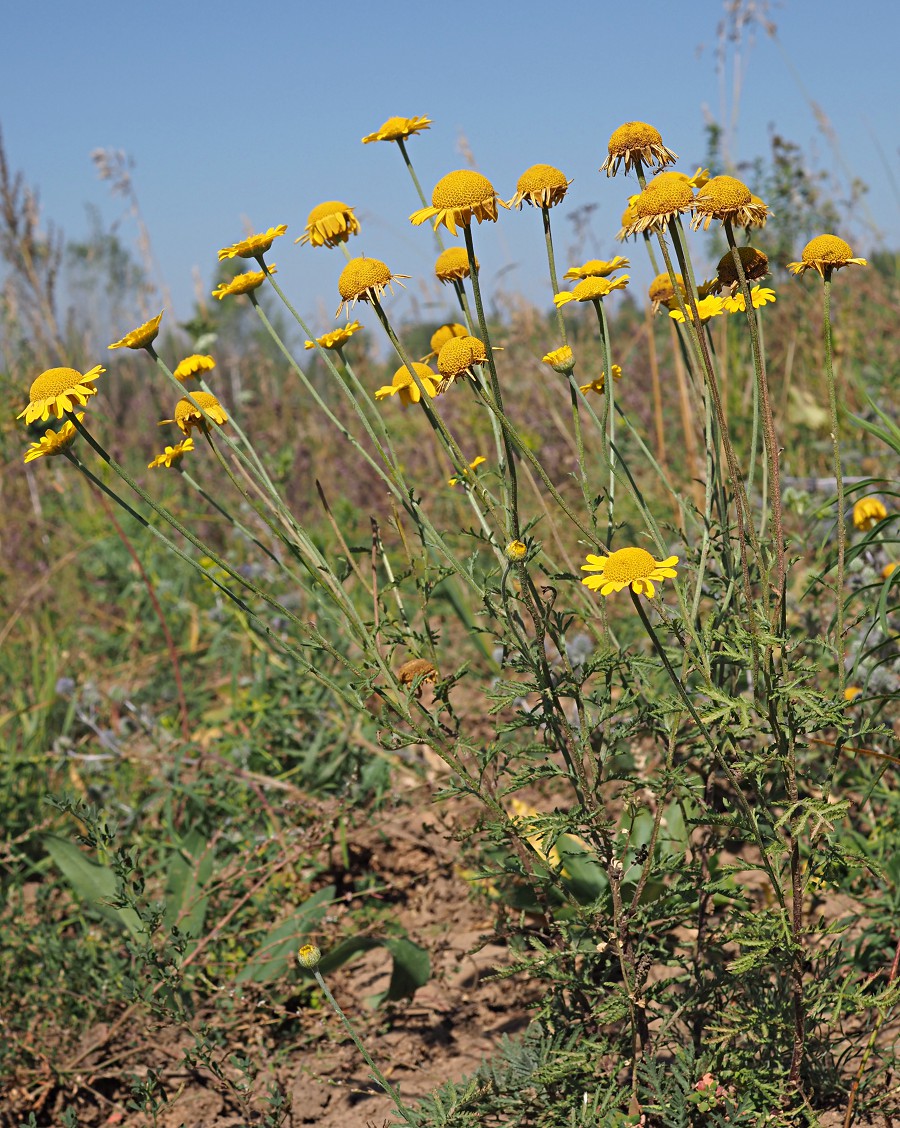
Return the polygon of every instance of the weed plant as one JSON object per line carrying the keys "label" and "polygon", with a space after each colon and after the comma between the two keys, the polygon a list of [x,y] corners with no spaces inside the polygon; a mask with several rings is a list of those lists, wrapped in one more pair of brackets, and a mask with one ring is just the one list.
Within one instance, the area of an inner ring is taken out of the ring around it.
{"label": "weed plant", "polygon": [[[391,319],[392,292],[409,277],[347,248],[364,235],[351,207],[331,200],[312,210],[297,253],[344,253],[337,328],[316,339],[268,260],[284,224],[223,247],[215,313],[197,311],[189,355],[180,358],[159,314],[117,340],[144,390],[100,368],[46,367],[19,415],[32,430],[22,507],[34,527],[60,526],[39,549],[46,578],[24,592],[7,628],[31,633],[35,663],[8,659],[3,859],[6,900],[0,954],[6,1034],[0,1060],[36,1125],[91,1051],[78,1035],[102,1017],[121,1028],[136,1011],[191,1034],[190,1066],[207,1071],[249,1122],[283,1124],[286,1098],[210,1019],[240,995],[261,1000],[283,1032],[298,1008],[333,1004],[402,1122],[415,1125],[816,1124],[827,1109],[900,1115],[893,1037],[898,1002],[896,712],[898,686],[896,461],[900,435],[889,408],[892,355],[866,326],[877,318],[868,264],[832,233],[807,241],[777,292],[767,286],[766,203],[734,176],[672,171],[676,157],[651,125],[632,121],[613,131],[603,172],[635,177],[619,233],[622,253],[559,270],[551,221],[571,187],[560,169],[532,165],[506,203],[479,172],[448,172],[427,203],[406,148],[431,123],[396,117],[364,140],[396,145],[413,180],[411,223],[435,239],[436,278],[454,298],[453,321],[410,328]],[[326,983],[339,964],[376,945],[391,956],[390,1001],[412,995],[430,976],[428,951],[381,912],[341,918],[332,855],[349,867],[354,828],[401,773],[420,773],[423,750],[442,764],[432,800],[476,813],[458,834],[474,893],[491,904],[513,960],[498,973],[540,986],[526,1036],[504,1043],[471,1079],[450,1080],[415,1108],[388,1080]],[[478,225],[499,221],[546,245],[553,317],[521,309],[501,318],[478,277]],[[78,597],[74,567],[115,591],[108,618],[58,631],[52,607]],[[57,321],[39,318],[15,348],[20,359],[73,364]],[[153,1069],[134,1076],[130,1107],[154,1122],[180,1095]],[[353,316],[368,305],[395,355],[385,375]],[[173,441],[141,465],[133,438],[165,412]],[[631,298],[628,254],[648,254],[656,275],[646,303]],[[723,244],[715,278],[701,280],[691,258],[710,227]],[[52,1063],[41,1049],[62,1013],[70,1035]],[[271,796],[290,797],[291,824]]]}

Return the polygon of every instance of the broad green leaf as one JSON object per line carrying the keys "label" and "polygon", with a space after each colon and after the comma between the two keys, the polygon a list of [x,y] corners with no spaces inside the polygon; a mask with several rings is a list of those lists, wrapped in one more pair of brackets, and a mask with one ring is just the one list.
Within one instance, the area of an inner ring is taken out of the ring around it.
{"label": "broad green leaf", "polygon": [[74,843],[48,834],[44,840],[47,851],[77,896],[89,904],[94,910],[107,919],[126,929],[134,937],[138,936],[142,928],[141,920],[131,908],[115,908],[110,902],[117,896],[117,879],[112,868],[95,863]]}

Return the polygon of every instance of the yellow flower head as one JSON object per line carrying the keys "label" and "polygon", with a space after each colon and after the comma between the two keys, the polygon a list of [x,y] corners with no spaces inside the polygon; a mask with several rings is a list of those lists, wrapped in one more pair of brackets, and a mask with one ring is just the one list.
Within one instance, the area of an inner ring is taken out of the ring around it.
{"label": "yellow flower head", "polygon": [[736,225],[745,226],[765,220],[768,212],[767,206],[763,202],[754,203],[750,189],[739,180],[733,177],[723,175],[714,177],[698,190],[694,203],[695,214],[691,224],[694,231],[702,225],[707,230],[713,218],[723,222],[728,221]]}
{"label": "yellow flower head", "polygon": [[440,394],[446,391],[457,378],[470,373],[473,366],[482,364],[488,361],[484,343],[476,337],[466,335],[448,340],[442,347],[438,355],[437,362],[438,371],[442,379],[437,389]]}
{"label": "yellow flower head", "polygon": [[274,239],[285,234],[288,226],[283,224],[276,227],[271,227],[264,233],[254,234],[228,247],[220,249],[218,253],[219,261],[236,257],[247,258],[256,258],[262,255],[270,249]]}
{"label": "yellow flower head", "polygon": [[607,277],[615,272],[630,267],[630,260],[620,256],[616,256],[611,260],[588,260],[583,265],[569,268],[564,275],[565,280],[580,280],[592,277]]}
{"label": "yellow flower head", "polygon": [[148,468],[171,468],[179,463],[186,453],[194,449],[193,439],[188,437],[174,446],[166,445],[163,453],[159,454],[148,464]]}
{"label": "yellow flower head", "polygon": [[634,212],[635,218],[627,228],[623,225],[626,235],[638,234],[647,231],[662,231],[669,219],[691,209],[694,204],[694,194],[689,181],[681,173],[665,172],[656,176],[637,197],[634,202]]}
{"label": "yellow flower head", "polygon": [[[702,324],[712,318],[724,314],[724,303],[722,298],[712,295],[697,300],[697,310]],[[686,320],[679,309],[671,309],[669,315],[673,319],[681,324]],[[693,322],[693,310],[690,304],[686,304],[688,318]]]}
{"label": "yellow flower head", "polygon": [[636,211],[636,203],[638,198],[638,194],[628,197],[628,205],[622,213],[620,230],[614,238],[618,241],[626,242],[632,233],[636,238],[637,232],[632,232],[633,227],[638,218]]}
{"label": "yellow flower head", "polygon": [[562,374],[567,374],[574,370],[575,364],[575,360],[572,348],[567,345],[559,348],[548,353],[542,357],[542,362],[549,365],[556,372]]}
{"label": "yellow flower head", "polygon": [[[602,394],[605,389],[605,371],[598,378],[590,383],[584,385],[580,385],[580,390],[586,395],[591,392],[598,394]],[[616,382],[622,379],[622,370],[620,366],[613,364],[612,369],[613,377]]]}
{"label": "yellow flower head", "polygon": [[363,138],[362,143],[366,144],[381,141],[388,141],[395,142],[402,141],[415,134],[429,128],[432,123],[427,117],[415,117],[409,118],[394,116],[386,120],[379,130]]}
{"label": "yellow flower head", "polygon": [[[377,401],[399,393],[401,404],[405,407],[419,402],[421,398],[420,390],[407,367],[403,366],[396,371],[392,379],[391,385],[381,387],[374,393]],[[435,397],[438,378],[432,369],[423,363],[413,362],[413,368],[429,398]]]}
{"label": "yellow flower head", "polygon": [[305,341],[304,348],[308,350],[314,349],[317,345],[325,350],[340,351],[353,335],[363,327],[358,321],[349,322],[346,326],[327,333],[315,339],[315,341],[309,340]]}
{"label": "yellow flower head", "polygon": [[[454,281],[461,281],[470,276],[469,262],[467,251],[464,247],[450,247],[441,252],[436,261],[434,269],[437,279],[444,284]],[[476,271],[480,268],[476,257],[475,261]]]}
{"label": "yellow flower head", "polygon": [[868,532],[887,517],[887,511],[880,499],[873,497],[865,497],[854,504],[852,517],[854,525],[857,529],[863,532]]}
{"label": "yellow flower head", "polygon": [[109,345],[110,350],[124,347],[135,350],[150,346],[158,335],[161,321],[164,311],[161,311],[159,315],[126,334],[123,338]]}
{"label": "yellow flower head", "polygon": [[[39,441],[32,443],[24,456],[24,462],[28,463],[40,457],[60,455],[70,447],[78,434],[78,430],[71,421],[67,420],[58,431],[47,430]],[[84,413],[78,413],[76,417],[80,423],[84,418]]]}
{"label": "yellow flower head", "polygon": [[437,356],[445,343],[454,338],[464,337],[468,335],[468,329],[460,323],[444,323],[432,335],[430,341],[431,352],[424,358],[425,362]]}
{"label": "yellow flower head", "polygon": [[[770,288],[764,288],[757,285],[752,287],[751,294],[752,305],[755,310],[776,301],[776,293]],[[725,312],[730,313],[744,312],[746,308],[745,299],[743,293],[739,292],[731,296],[726,297],[723,301],[723,308]]]}
{"label": "yellow flower head", "polygon": [[267,264],[267,271],[252,271],[239,274],[229,280],[219,283],[212,293],[217,300],[221,300],[228,296],[248,294],[258,288],[265,281],[266,273],[273,274],[277,272],[275,264]]}
{"label": "yellow flower head", "polygon": [[885,565],[882,569],[880,574],[882,579],[885,580],[889,579],[900,566],[897,562],[892,562]]}
{"label": "yellow flower head", "polygon": [[520,562],[527,556],[528,550],[527,545],[520,540],[515,540],[506,545],[504,552],[506,559],[512,563]]}
{"label": "yellow flower head", "polygon": [[535,164],[528,169],[519,178],[515,195],[509,202],[508,207],[520,209],[524,202],[540,207],[550,207],[562,202],[571,183],[559,169],[546,164]]}
{"label": "yellow flower head", "polygon": [[599,300],[606,297],[613,291],[626,288],[630,279],[627,274],[615,279],[600,277],[589,277],[576,284],[571,292],[563,292],[554,296],[554,305],[559,308],[571,301],[577,301],[582,302]]}
{"label": "yellow flower head", "polygon": [[[195,427],[207,433],[210,419],[221,426],[228,422],[227,417],[217,398],[210,393],[202,391],[191,392],[191,399],[186,397],[179,400],[175,408],[174,419],[161,421],[165,423],[174,422],[185,435],[190,435]],[[195,401],[197,407],[191,400]]]}
{"label": "yellow flower head", "polygon": [[173,372],[173,376],[182,383],[193,377],[199,377],[204,373],[211,371],[215,368],[215,361],[210,355],[193,354],[180,361]]}
{"label": "yellow flower head", "polygon": [[[737,248],[739,257],[745,276],[749,282],[761,280],[769,274],[768,258],[763,252],[751,246],[741,246]],[[726,287],[733,288],[739,285],[739,281],[731,249],[719,261],[717,265],[717,286],[719,290]]]}
{"label": "yellow flower head", "polygon": [[371,301],[380,299],[388,287],[393,294],[392,282],[396,282],[402,287],[402,280],[411,276],[403,274],[394,275],[382,261],[363,256],[349,260],[341,273],[338,283],[339,292],[342,299],[335,316],[340,315],[346,305],[348,311],[359,301]]}
{"label": "yellow flower head", "polygon": [[33,382],[30,389],[30,402],[16,418],[24,418],[27,425],[37,420],[46,421],[53,413],[57,419],[62,419],[66,412],[73,412],[76,404],[85,406],[89,397],[96,394],[97,389],[90,386],[106,369],[96,366],[83,375],[72,368],[59,367],[44,371]]}
{"label": "yellow flower head", "polygon": [[672,556],[658,562],[647,550],[636,547],[628,547],[616,551],[605,557],[588,554],[581,570],[597,574],[582,579],[583,584],[605,596],[629,586],[638,595],[645,594],[652,599],[655,594],[654,582],[677,576],[674,566],[680,558]]}
{"label": "yellow flower head", "polygon": [[673,163],[678,157],[664,146],[659,131],[649,124],[641,122],[627,122],[615,130],[608,141],[608,157],[599,171],[606,171],[608,177],[615,175],[620,166],[624,166],[624,173],[628,173],[630,168],[639,165],[648,167],[655,164],[661,167]]}
{"label": "yellow flower head", "polygon": [[[656,313],[660,306],[674,300],[676,296],[669,274],[665,272],[655,276],[648,289],[648,296]],[[679,290],[684,296],[685,288],[683,277],[680,273],[675,273],[675,280]]]}
{"label": "yellow flower head", "polygon": [[434,218],[434,231],[442,224],[455,236],[457,225],[469,226],[474,218],[480,223],[485,220],[496,221],[498,216],[497,205],[508,207],[498,196],[492,184],[485,176],[470,169],[453,171],[443,177],[435,186],[432,196],[432,206],[417,211],[410,216],[410,222],[416,226]]}
{"label": "yellow flower head", "polygon": [[[469,470],[474,470],[480,465],[486,462],[486,458],[482,456],[476,456],[476,458],[468,464],[468,469],[464,469],[462,472],[462,477],[467,477]],[[448,485],[455,486],[462,478],[454,476],[448,479]]]}
{"label": "yellow flower head", "polygon": [[810,269],[814,269],[824,278],[834,270],[853,264],[863,266],[868,266],[866,259],[852,257],[851,247],[847,242],[832,234],[823,234],[813,239],[807,244],[802,253],[802,262],[788,263],[788,268],[794,275],[799,275]]}
{"label": "yellow flower head", "polygon": [[309,243],[312,247],[321,246],[333,247],[348,241],[350,236],[359,233],[360,225],[354,214],[354,209],[339,201],[326,201],[312,209],[308,217],[304,235],[298,238],[295,243],[304,244]]}
{"label": "yellow flower head", "polygon": [[846,702],[851,703],[858,697],[862,695],[863,691],[861,687],[855,686],[849,686],[844,690],[843,697]]}

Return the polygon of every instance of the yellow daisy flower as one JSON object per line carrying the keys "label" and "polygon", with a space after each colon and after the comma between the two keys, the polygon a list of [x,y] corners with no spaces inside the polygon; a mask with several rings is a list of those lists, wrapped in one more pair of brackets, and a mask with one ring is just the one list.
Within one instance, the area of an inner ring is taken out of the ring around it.
{"label": "yellow daisy flower", "polygon": [[580,570],[597,573],[582,580],[583,584],[605,596],[622,590],[629,585],[636,594],[645,594],[652,599],[655,594],[654,582],[677,576],[674,565],[678,563],[680,557],[672,556],[658,562],[645,548],[629,547],[612,552],[609,556],[586,555],[587,562]]}
{"label": "yellow daisy flower", "polygon": [[[751,297],[753,308],[758,309],[776,301],[776,293],[770,288],[763,288],[758,285],[751,288]],[[744,312],[746,305],[743,293],[739,292],[732,296],[726,297],[723,301],[723,308],[725,312],[731,313]]]}
{"label": "yellow daisy flower", "polygon": [[164,311],[161,311],[159,315],[126,334],[123,338],[109,345],[107,349],[111,350],[124,347],[135,350],[150,346],[158,335],[161,321]]}
{"label": "yellow daisy flower", "polygon": [[514,563],[524,560],[528,553],[528,548],[526,544],[520,540],[513,540],[506,545],[504,549],[504,554],[507,560]]}
{"label": "yellow daisy flower", "polygon": [[542,358],[542,362],[549,365],[553,370],[561,374],[568,374],[575,368],[575,360],[572,348],[566,345],[547,353]]}
{"label": "yellow daisy flower", "polygon": [[354,214],[354,209],[339,201],[328,201],[314,207],[309,214],[304,235],[295,240],[295,243],[304,244],[309,243],[312,247],[323,246],[333,247],[348,241],[350,236],[359,233],[360,225]]}
{"label": "yellow daisy flower", "polygon": [[507,208],[507,204],[499,198],[492,184],[485,176],[470,169],[453,171],[443,177],[435,186],[432,196],[432,206],[417,211],[410,216],[410,222],[414,225],[419,225],[433,218],[435,232],[442,223],[455,236],[457,225],[469,226],[474,218],[480,223],[485,220],[496,221],[498,217],[497,205]]}
{"label": "yellow daisy flower", "polygon": [[423,360],[423,364],[437,356],[445,343],[453,338],[464,337],[468,335],[468,329],[460,323],[444,323],[432,335],[430,341],[431,352]]}
{"label": "yellow daisy flower", "polygon": [[[485,457],[481,456],[478,456],[468,464],[468,470],[464,470],[462,473],[462,477],[466,477],[469,470],[473,470],[487,461]],[[448,485],[455,486],[461,480],[461,477],[451,477],[448,481]]]}
{"label": "yellow daisy flower", "polygon": [[193,377],[201,378],[202,374],[211,371],[215,368],[215,361],[210,355],[193,354],[180,361],[173,372],[173,376],[182,383]]}
{"label": "yellow daisy flower", "polygon": [[563,292],[555,295],[553,300],[556,307],[560,308],[569,302],[576,301],[582,302],[599,300],[607,296],[613,291],[626,288],[630,279],[630,275],[624,275],[612,280],[602,277],[589,277],[576,284],[571,292]]}
{"label": "yellow daisy flower", "polygon": [[[648,297],[652,303],[653,311],[657,312],[660,306],[674,300],[677,295],[669,275],[666,271],[656,276],[651,283],[648,289]],[[683,278],[680,273],[675,273],[676,284],[683,296],[686,292]]]}
{"label": "yellow daisy flower", "polygon": [[[580,390],[585,394],[592,392],[599,394],[603,393],[605,389],[605,371],[598,378],[590,383],[584,385],[580,385]],[[622,379],[622,370],[620,366],[613,364],[612,367],[613,377],[616,382]]]}
{"label": "yellow daisy flower", "polygon": [[[749,282],[761,280],[769,274],[768,258],[764,253],[751,246],[742,246],[737,248],[739,257],[745,276]],[[719,290],[726,287],[734,288],[739,285],[738,273],[730,250],[718,261],[716,285]]]}
{"label": "yellow daisy flower", "polygon": [[438,355],[437,364],[441,379],[437,389],[438,393],[444,393],[457,378],[463,375],[471,375],[472,366],[486,363],[487,357],[485,346],[478,338],[468,335],[449,339],[442,347]]}
{"label": "yellow daisy flower", "polygon": [[[434,269],[437,279],[444,284],[455,281],[461,281],[470,276],[469,262],[467,251],[464,247],[450,247],[443,251],[436,260]],[[480,268],[476,257],[475,261],[476,271]]]}
{"label": "yellow daisy flower", "polygon": [[185,435],[190,435],[195,427],[205,432],[209,430],[209,419],[220,425],[228,424],[227,416],[217,398],[210,393],[202,391],[191,392],[191,398],[196,401],[197,407],[186,397],[179,400],[176,406],[173,419],[163,420],[162,423],[175,423]]}
{"label": "yellow daisy flower", "polygon": [[546,164],[535,164],[528,169],[519,178],[515,195],[509,202],[507,207],[521,209],[522,204],[526,202],[536,207],[549,207],[554,206],[563,200],[571,183],[559,169]]}
{"label": "yellow daisy flower", "polygon": [[678,156],[664,146],[659,131],[647,123],[634,121],[625,123],[614,131],[609,140],[608,147],[608,155],[600,170],[606,172],[608,177],[614,175],[622,165],[626,174],[639,163],[645,167],[656,165],[661,167],[673,163]]}
{"label": "yellow daisy flower", "polygon": [[[375,391],[375,400],[380,400],[399,393],[401,404],[405,407],[419,402],[421,398],[421,392],[408,368],[404,366],[395,371],[391,385],[384,386]],[[424,363],[412,362],[415,373],[430,398],[434,398],[437,393],[436,388],[439,382],[438,377],[430,367]]]}
{"label": "yellow daisy flower", "polygon": [[852,518],[854,526],[860,531],[867,532],[874,528],[878,523],[888,516],[886,508],[879,498],[867,497],[856,502],[853,508]]}
{"label": "yellow daisy flower", "polygon": [[852,257],[851,245],[833,234],[823,234],[813,239],[807,244],[802,253],[802,261],[788,264],[788,268],[794,275],[799,275],[810,269],[814,269],[824,278],[834,270],[851,264],[867,266],[867,259]]}
{"label": "yellow daisy flower", "polygon": [[271,227],[264,233],[254,234],[230,246],[220,249],[218,253],[219,261],[236,257],[247,258],[255,258],[262,255],[270,249],[274,239],[285,234],[288,226],[283,224],[276,227]]}
{"label": "yellow daisy flower", "polygon": [[97,389],[90,386],[106,369],[96,366],[83,375],[75,369],[63,367],[43,371],[33,382],[30,389],[30,403],[16,416],[29,424],[37,420],[45,421],[53,414],[61,420],[67,412],[74,411],[75,405],[86,406],[89,397],[96,394]]}
{"label": "yellow daisy flower", "polygon": [[416,117],[408,118],[395,116],[389,118],[377,131],[363,138],[361,143],[366,144],[381,141],[387,141],[396,142],[404,140],[413,135],[429,128],[432,123],[427,117]]}
{"label": "yellow daisy flower", "polygon": [[410,275],[400,274],[392,274],[387,265],[379,260],[362,256],[350,260],[343,269],[338,281],[338,288],[342,300],[335,315],[339,316],[345,307],[349,310],[359,301],[366,301],[370,302],[383,296],[385,289],[390,289],[393,295],[393,281],[403,287],[402,279],[408,279]]}
{"label": "yellow daisy flower", "polygon": [[[712,318],[724,314],[724,302],[722,298],[713,295],[709,295],[697,301],[697,310],[702,324]],[[680,323],[686,321],[680,309],[671,309],[669,315],[672,319]],[[688,318],[693,321],[693,311],[690,305],[686,304]]]}
{"label": "yellow daisy flower", "polygon": [[755,203],[748,187],[733,176],[715,176],[698,190],[694,203],[695,214],[691,224],[692,229],[696,230],[702,225],[706,231],[714,218],[723,222],[728,221],[739,226],[746,226],[766,220],[768,207],[763,202]]}
{"label": "yellow daisy flower", "polygon": [[623,215],[623,229],[628,236],[648,231],[663,231],[669,219],[689,210],[694,206],[694,194],[689,181],[681,173],[663,172],[653,179],[634,201],[633,208],[634,220],[626,226]]}
{"label": "yellow daisy flower", "polygon": [[630,267],[630,260],[620,256],[616,256],[611,260],[602,260],[596,259],[587,261],[582,265],[569,268],[563,276],[565,280],[581,280],[591,277],[607,277],[619,270]]}
{"label": "yellow daisy flower", "polygon": [[[47,430],[38,441],[31,444],[24,456],[24,462],[28,463],[42,457],[60,455],[70,447],[78,434],[78,430],[71,421],[67,420],[58,431]],[[78,413],[76,417],[80,423],[84,418],[84,413]]]}
{"label": "yellow daisy flower", "polygon": [[174,446],[166,445],[164,451],[156,457],[148,464],[148,468],[157,468],[161,467],[170,468],[178,464],[186,453],[194,449],[193,439],[188,437]]}
{"label": "yellow daisy flower", "polygon": [[[234,296],[248,294],[258,288],[266,279],[266,271],[251,271],[236,275],[229,280],[219,283],[212,293],[217,300],[221,300],[228,296]],[[275,264],[267,265],[268,274],[273,274],[277,272]]]}
{"label": "yellow daisy flower", "polygon": [[363,328],[358,321],[349,322],[346,326],[327,333],[313,340],[306,340],[304,348],[308,350],[315,349],[317,345],[326,350],[340,351],[356,332]]}

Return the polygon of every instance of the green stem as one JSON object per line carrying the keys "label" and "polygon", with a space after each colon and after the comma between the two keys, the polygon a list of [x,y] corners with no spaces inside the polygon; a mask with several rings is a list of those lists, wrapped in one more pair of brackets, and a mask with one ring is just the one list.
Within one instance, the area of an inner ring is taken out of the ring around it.
{"label": "green stem", "polygon": [[838,546],[837,573],[836,633],[835,643],[838,663],[838,681],[839,697],[843,693],[846,678],[845,663],[846,659],[844,629],[844,582],[846,542],[844,490],[841,463],[838,410],[833,364],[832,333],[830,309],[831,268],[827,266],[823,277],[824,287],[824,336],[826,381],[828,387],[834,469],[837,495],[837,524]]}

